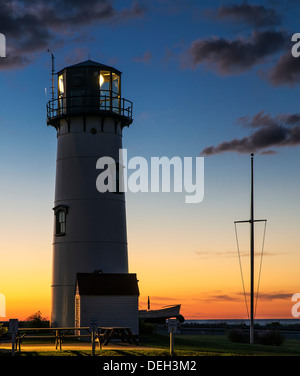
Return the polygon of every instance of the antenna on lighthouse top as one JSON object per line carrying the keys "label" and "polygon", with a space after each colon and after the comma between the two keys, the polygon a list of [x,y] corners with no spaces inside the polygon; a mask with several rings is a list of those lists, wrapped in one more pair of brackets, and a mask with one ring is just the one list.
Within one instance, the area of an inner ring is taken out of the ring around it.
{"label": "antenna on lighthouse top", "polygon": [[52,64],[51,75],[51,80],[52,84],[51,89],[51,95],[53,101],[55,99],[54,86],[54,77],[55,71],[54,60],[54,56],[50,49],[49,48],[47,52],[51,53],[51,60]]}

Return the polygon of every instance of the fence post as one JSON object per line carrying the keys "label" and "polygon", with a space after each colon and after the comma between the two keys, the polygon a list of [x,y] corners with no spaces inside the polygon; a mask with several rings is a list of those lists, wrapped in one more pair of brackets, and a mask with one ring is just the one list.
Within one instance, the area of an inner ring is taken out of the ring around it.
{"label": "fence post", "polygon": [[173,357],[174,353],[174,334],[173,327],[170,332],[170,355],[172,355]]}
{"label": "fence post", "polygon": [[98,330],[98,326],[97,319],[93,318],[90,320],[89,327],[91,333],[92,351],[92,356],[95,356],[95,347],[96,331]]}
{"label": "fence post", "polygon": [[18,331],[18,319],[10,319],[9,322],[9,329],[11,333],[12,343],[12,356],[16,355],[15,354],[16,342],[16,334]]}
{"label": "fence post", "polygon": [[95,332],[93,329],[91,336],[92,334],[92,356],[95,356]]}
{"label": "fence post", "polygon": [[170,334],[170,355],[174,355],[174,334],[177,333],[178,326],[178,322],[177,319],[168,319],[168,330]]}

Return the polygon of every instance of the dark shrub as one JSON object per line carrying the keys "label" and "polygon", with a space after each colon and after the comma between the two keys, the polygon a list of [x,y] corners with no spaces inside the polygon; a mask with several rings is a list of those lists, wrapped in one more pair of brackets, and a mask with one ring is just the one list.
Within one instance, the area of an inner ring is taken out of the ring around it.
{"label": "dark shrub", "polygon": [[234,328],[229,330],[228,329],[227,335],[229,339],[231,342],[244,343],[248,343],[249,341],[249,332],[244,331],[240,329]]}
{"label": "dark shrub", "polygon": [[37,311],[37,312],[33,314],[26,319],[25,327],[34,328],[40,328],[49,327],[49,322],[46,317],[42,317],[42,313],[39,311]]}
{"label": "dark shrub", "polygon": [[265,345],[272,345],[279,346],[283,344],[285,340],[285,338],[279,331],[273,330],[268,330],[261,332],[259,335],[259,343]]}
{"label": "dark shrub", "polygon": [[4,324],[2,322],[0,325],[0,337],[3,336],[5,336],[7,333],[8,329],[2,325]]}
{"label": "dark shrub", "polygon": [[[261,332],[255,331],[254,343],[258,344],[275,346],[279,346],[283,344],[285,340],[285,338],[279,331],[273,330],[267,330],[263,331],[259,331]],[[228,337],[231,342],[244,343],[249,343],[249,331],[244,331],[240,329],[235,328],[228,331],[227,334]]]}
{"label": "dark shrub", "polygon": [[140,319],[139,322],[139,330],[140,334],[150,334],[154,333],[155,330],[155,326],[153,324],[149,323],[145,323],[144,320]]}

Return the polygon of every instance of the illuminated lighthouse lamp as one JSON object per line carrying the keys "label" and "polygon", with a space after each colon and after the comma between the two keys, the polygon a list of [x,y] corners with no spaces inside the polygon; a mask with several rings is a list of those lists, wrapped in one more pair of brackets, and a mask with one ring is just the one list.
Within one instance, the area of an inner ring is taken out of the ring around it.
{"label": "illuminated lighthouse lamp", "polygon": [[[48,103],[47,109],[48,113],[48,124],[55,126],[55,118],[59,118],[63,115],[78,113],[98,114],[103,111],[107,112],[111,112],[116,115],[121,115],[120,119],[123,126],[127,126],[131,124],[132,120],[132,102],[121,97],[121,72],[114,68],[98,63],[91,62],[90,66],[86,62],[80,63],[58,72],[58,97]],[[98,68],[96,71],[95,66]]]}

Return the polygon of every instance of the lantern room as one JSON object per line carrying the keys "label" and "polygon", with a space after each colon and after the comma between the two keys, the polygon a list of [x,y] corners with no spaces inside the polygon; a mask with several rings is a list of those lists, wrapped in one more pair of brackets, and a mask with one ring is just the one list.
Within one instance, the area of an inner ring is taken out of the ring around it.
{"label": "lantern room", "polygon": [[87,115],[95,115],[112,116],[120,120],[123,126],[127,126],[131,124],[132,120],[132,102],[121,97],[121,72],[112,67],[89,60],[67,67],[57,73],[57,97],[48,102],[47,106],[48,124],[56,127],[57,122],[62,118],[66,118],[70,116]]}

